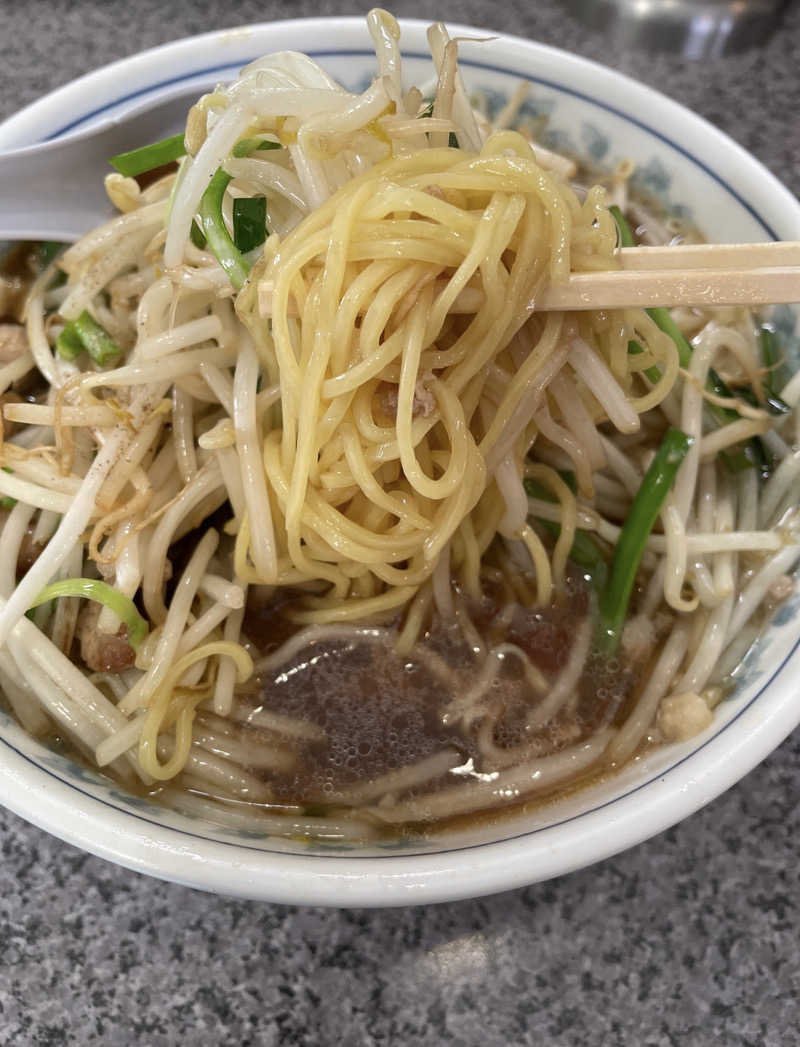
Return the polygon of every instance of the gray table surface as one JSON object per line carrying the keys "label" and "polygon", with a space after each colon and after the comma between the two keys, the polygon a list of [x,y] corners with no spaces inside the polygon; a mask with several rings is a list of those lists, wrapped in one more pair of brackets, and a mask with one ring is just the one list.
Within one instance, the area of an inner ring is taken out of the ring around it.
{"label": "gray table surface", "polygon": [[[795,736],[722,798],[682,824],[631,851],[561,879],[481,900],[403,910],[341,911],[236,902],[152,880],[88,856],[0,810],[0,1045],[141,1044],[340,1045],[584,1045],[783,1045],[800,1043],[799,789],[800,741]],[[518,33],[615,65],[689,105],[735,137],[800,195],[800,8],[791,6],[782,29],[763,50],[695,65],[669,57],[618,53],[613,45],[575,23],[558,0],[509,0],[499,8],[482,0],[440,0],[438,6],[409,0],[394,5],[395,14],[443,17]],[[243,0],[229,9],[201,0],[139,0],[127,4],[85,0],[0,0],[0,118],[76,75],[145,47],[224,25],[321,13],[360,13],[368,9],[352,2]]]}

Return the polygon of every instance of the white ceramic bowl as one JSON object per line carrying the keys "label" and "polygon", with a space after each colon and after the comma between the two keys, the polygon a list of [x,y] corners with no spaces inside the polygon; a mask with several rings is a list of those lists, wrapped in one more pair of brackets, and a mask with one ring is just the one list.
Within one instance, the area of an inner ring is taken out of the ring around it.
{"label": "white ceramic bowl", "polygon": [[[220,893],[281,902],[355,906],[401,905],[477,896],[551,877],[599,860],[643,840],[697,810],[743,776],[781,742],[800,720],[796,680],[800,670],[800,599],[794,597],[766,632],[735,694],[720,707],[709,731],[687,743],[663,748],[610,781],[524,817],[508,818],[493,826],[433,839],[423,847],[400,843],[375,849],[309,846],[230,831],[134,797],[26,736],[10,719],[0,714],[0,798],[14,812],[79,847],[136,870]],[[502,37],[461,47],[461,65],[470,88],[480,88],[496,106],[524,79],[532,81],[528,107],[547,116],[552,143],[586,154],[609,168],[624,156],[635,160],[643,187],[672,208],[685,208],[711,240],[800,239],[800,205],[760,164],[715,128],[661,95],[599,65],[519,38]],[[184,83],[203,87],[234,77],[239,67],[259,55],[282,49],[306,50],[350,89],[364,85],[374,73],[374,61],[363,19],[338,18],[282,22],[208,34],[155,49],[96,71],[38,101],[0,126],[0,148],[29,143],[82,127]],[[407,77],[417,83],[430,78],[424,23],[406,22],[402,42]],[[775,317],[784,328],[794,330],[795,314],[784,308]],[[456,36],[470,35],[470,29],[454,27]]]}

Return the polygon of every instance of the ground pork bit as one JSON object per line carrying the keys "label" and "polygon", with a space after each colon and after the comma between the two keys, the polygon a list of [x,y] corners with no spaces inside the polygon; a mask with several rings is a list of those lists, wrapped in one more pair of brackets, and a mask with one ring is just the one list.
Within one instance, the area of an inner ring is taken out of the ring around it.
{"label": "ground pork bit", "polygon": [[433,414],[436,409],[436,400],[434,395],[421,378],[416,383],[412,411],[414,417],[421,416],[426,418]]}
{"label": "ground pork bit", "polygon": [[713,717],[710,709],[702,697],[694,692],[684,692],[666,697],[662,700],[657,717],[657,725],[665,741],[684,741],[703,731],[711,724]]}
{"label": "ground pork bit", "polygon": [[780,575],[772,584],[768,590],[768,597],[771,602],[775,604],[779,604],[785,600],[793,593],[795,586],[794,580],[788,575]]}
{"label": "ground pork bit", "polygon": [[28,350],[28,343],[25,331],[21,325],[13,323],[0,323],[0,364],[7,364],[12,362]]}
{"label": "ground pork bit", "polygon": [[[424,383],[424,379],[420,379],[416,382],[412,410],[413,417],[429,417],[436,409],[436,397]],[[385,417],[393,420],[396,418],[398,398],[398,386],[390,383],[381,383],[376,394],[376,402],[377,410]]]}
{"label": "ground pork bit", "polygon": [[127,640],[127,629],[123,624],[115,634],[100,633],[96,627],[102,608],[97,602],[88,602],[81,612],[78,622],[77,632],[82,660],[91,671],[117,673],[133,666],[135,657],[133,649]]}
{"label": "ground pork bit", "polygon": [[446,201],[447,198],[444,191],[440,186],[433,184],[425,188],[424,192],[433,197],[442,201]]}

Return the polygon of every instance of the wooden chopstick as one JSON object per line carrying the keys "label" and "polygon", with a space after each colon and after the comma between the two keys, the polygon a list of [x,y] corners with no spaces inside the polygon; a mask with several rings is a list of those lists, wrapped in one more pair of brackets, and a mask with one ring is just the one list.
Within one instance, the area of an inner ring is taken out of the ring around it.
{"label": "wooden chopstick", "polygon": [[611,309],[654,306],[713,306],[728,305],[751,306],[800,302],[800,242],[775,242],[771,243],[621,248],[618,253],[622,269],[571,274],[566,284],[548,286],[535,300],[537,310],[570,310]]}
{"label": "wooden chopstick", "polygon": [[791,267],[800,266],[800,241],[778,241],[772,242],[725,244],[684,244],[622,248],[617,252],[624,270],[645,270],[698,269],[702,268],[743,270],[755,267]]}
{"label": "wooden chopstick", "polygon": [[[755,306],[771,304],[800,303],[800,241],[747,244],[702,244],[623,248],[617,251],[621,269],[572,273],[565,284],[547,286],[534,300],[535,311],[611,309],[664,306]],[[453,302],[452,312],[469,314],[478,310],[483,302],[481,289],[466,287]],[[258,289],[261,316],[270,317],[272,310],[272,283],[262,280]],[[295,301],[290,298],[289,309],[296,316]]]}

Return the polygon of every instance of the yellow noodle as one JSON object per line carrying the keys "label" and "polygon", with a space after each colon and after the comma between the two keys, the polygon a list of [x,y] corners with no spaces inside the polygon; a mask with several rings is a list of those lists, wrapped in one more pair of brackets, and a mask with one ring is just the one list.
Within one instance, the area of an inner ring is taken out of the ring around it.
{"label": "yellow noodle", "polygon": [[541,606],[549,603],[552,593],[552,575],[549,558],[547,552],[538,536],[529,525],[525,525],[520,532],[520,538],[528,550],[533,561],[536,573],[537,589],[537,601]]}
{"label": "yellow noodle", "polygon": [[538,479],[549,488],[557,497],[561,506],[560,533],[552,556],[552,570],[556,584],[562,584],[565,576],[566,562],[573,543],[577,526],[577,501],[569,487],[552,467],[537,463],[531,463],[525,469],[525,475]]}
{"label": "yellow noodle", "polygon": [[[253,662],[246,650],[238,644],[225,641],[213,641],[191,651],[173,664],[160,686],[152,696],[146,712],[139,744],[139,762],[143,769],[156,780],[166,780],[175,776],[185,765],[192,742],[192,724],[197,704],[207,696],[204,689],[197,694],[175,691],[175,686],[186,671],[197,662],[213,656],[230,657],[235,663],[238,683],[243,683],[253,673]],[[161,764],[157,752],[158,738],[164,726],[171,702],[175,703],[173,718],[175,725],[175,742],[172,755],[166,763]]]}

